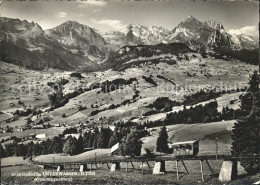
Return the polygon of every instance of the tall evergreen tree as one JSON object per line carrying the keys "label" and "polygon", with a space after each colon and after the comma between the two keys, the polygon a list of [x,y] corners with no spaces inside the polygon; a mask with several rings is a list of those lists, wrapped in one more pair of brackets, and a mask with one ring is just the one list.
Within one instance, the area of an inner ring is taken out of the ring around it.
{"label": "tall evergreen tree", "polygon": [[125,146],[126,140],[126,136],[125,136],[121,139],[119,147],[118,152],[119,155],[123,156],[127,155],[125,153]]}
{"label": "tall evergreen tree", "polygon": [[101,127],[99,135],[97,141],[97,148],[106,148],[107,147],[106,144],[106,133],[104,128],[102,127]]}
{"label": "tall evergreen tree", "polygon": [[41,154],[40,150],[41,152],[39,143],[37,143],[32,145],[34,146],[32,147],[33,151],[33,155],[36,156]]}
{"label": "tall evergreen tree", "polygon": [[76,151],[76,143],[75,139],[70,136],[69,136],[64,144],[63,148],[63,152],[70,155],[74,155]]}
{"label": "tall evergreen tree", "polygon": [[88,146],[88,141],[89,143],[91,133],[90,132],[86,132],[84,133],[83,142],[84,148],[87,148]]}
{"label": "tall evergreen tree", "polygon": [[1,143],[0,146],[0,158],[2,158],[6,157],[5,151]]}
{"label": "tall evergreen tree", "polygon": [[249,85],[249,91],[254,93],[259,92],[259,86],[260,82],[259,73],[258,75],[257,71],[254,71],[251,77],[250,76]]}
{"label": "tall evergreen tree", "polygon": [[14,156],[18,156],[18,150],[17,143],[14,143],[13,146],[14,150],[13,148],[14,152]]}
{"label": "tall evergreen tree", "polygon": [[242,112],[248,112],[247,116],[242,114],[240,118],[233,128],[232,133],[232,140],[233,138],[232,147],[232,154],[234,155],[244,157],[242,156],[250,155],[253,157],[249,158],[241,158],[241,164],[249,174],[259,171],[260,163],[259,159],[253,155],[260,155],[260,149],[259,144],[260,138],[259,133],[260,135],[260,101],[259,80],[259,76],[256,71],[250,78],[249,85],[250,85],[249,90],[244,97],[250,97],[250,104],[246,101],[241,101],[241,108]]}
{"label": "tall evergreen tree", "polygon": [[62,153],[63,145],[62,141],[60,140],[62,139],[56,136],[53,138],[53,140],[51,146],[52,146],[51,153]]}
{"label": "tall evergreen tree", "polygon": [[32,140],[29,144],[28,142],[27,149],[28,147],[27,153],[27,157],[31,157],[33,154],[33,144]]}
{"label": "tall evergreen tree", "polygon": [[83,152],[84,148],[83,138],[81,134],[80,135],[76,143],[76,153],[78,154]]}
{"label": "tall evergreen tree", "polygon": [[126,155],[135,156],[139,156],[141,154],[142,142],[139,137],[137,132],[134,130],[133,129],[130,133],[130,134],[127,135],[125,143],[123,143],[124,153]]}
{"label": "tall evergreen tree", "polygon": [[97,143],[98,145],[98,136],[94,136],[93,145],[92,147],[95,149],[99,148],[98,147]]}
{"label": "tall evergreen tree", "polygon": [[250,112],[252,108],[253,103],[253,99],[254,99],[253,95],[250,91],[244,95],[241,95],[240,98],[241,102],[240,109],[238,112],[240,113],[236,116],[241,117],[247,117],[245,116],[249,115]]}
{"label": "tall evergreen tree", "polygon": [[95,134],[94,133],[90,133],[88,144],[89,149],[90,148],[93,148],[94,143],[95,139]]}
{"label": "tall evergreen tree", "polygon": [[16,146],[17,148],[17,156],[23,156],[23,144],[20,144]]}
{"label": "tall evergreen tree", "polygon": [[167,153],[169,152],[169,148],[167,142],[168,144],[168,136],[167,131],[165,126],[163,126],[159,134],[159,136],[157,140],[157,141],[156,145],[157,143],[156,151],[160,152]]}
{"label": "tall evergreen tree", "polygon": [[110,140],[109,147],[111,147],[120,141],[121,137],[120,139],[120,135],[118,131],[118,130],[117,126],[113,132],[113,134]]}
{"label": "tall evergreen tree", "polygon": [[100,132],[99,131],[98,127],[95,127],[94,131],[94,135],[93,148],[96,148],[94,149],[98,148],[97,143],[98,145],[98,140]]}

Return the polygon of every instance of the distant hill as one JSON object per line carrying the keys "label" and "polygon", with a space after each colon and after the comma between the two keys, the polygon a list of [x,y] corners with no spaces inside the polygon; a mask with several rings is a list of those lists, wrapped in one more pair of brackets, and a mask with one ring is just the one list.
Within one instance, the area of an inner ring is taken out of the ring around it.
{"label": "distant hill", "polygon": [[[170,54],[178,56],[180,54],[186,53],[190,51],[192,51],[186,44],[180,43],[161,44],[163,43],[155,45],[141,45],[133,46],[129,45],[121,47],[117,52],[114,52],[109,55],[107,60],[105,61],[104,66],[106,68],[112,68],[116,70],[122,70],[125,68],[131,67],[133,65],[139,65],[145,62],[156,62],[154,63],[162,62],[166,62],[169,64],[176,64],[176,62],[171,59],[167,57],[160,58],[160,55],[166,54]],[[139,58],[144,58],[143,60]]]}
{"label": "distant hill", "polygon": [[235,59],[239,60],[243,62],[245,62],[249,64],[256,65],[260,65],[259,60],[259,49],[250,50],[246,49],[239,50],[235,50],[223,48],[218,48],[214,50],[219,53],[214,54],[216,55],[220,58],[224,58],[222,57],[225,56],[225,55]]}

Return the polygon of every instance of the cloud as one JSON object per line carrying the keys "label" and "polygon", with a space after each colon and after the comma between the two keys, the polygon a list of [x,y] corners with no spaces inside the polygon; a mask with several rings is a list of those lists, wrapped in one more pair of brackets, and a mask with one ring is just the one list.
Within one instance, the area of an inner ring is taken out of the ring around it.
{"label": "cloud", "polygon": [[86,1],[78,2],[81,4],[77,7],[85,8],[83,7],[96,6],[104,6],[108,3],[106,1],[92,0],[88,0]]}
{"label": "cloud", "polygon": [[99,8],[97,9],[93,9],[93,11],[94,13],[99,12],[102,10]]}
{"label": "cloud", "polygon": [[83,17],[85,15],[82,13],[77,15],[80,17]]}
{"label": "cloud", "polygon": [[54,16],[57,16],[55,17],[61,18],[65,18],[69,15],[65,12],[60,12]]}
{"label": "cloud", "polygon": [[238,35],[244,34],[247,35],[257,36],[259,34],[258,29],[258,27],[256,26],[245,26],[247,27],[243,27],[239,29],[230,29],[228,32],[228,33]]}
{"label": "cloud", "polygon": [[91,19],[92,22],[96,24],[103,25],[105,25],[109,27],[113,30],[121,30],[125,28],[127,26],[124,24],[119,20],[115,20],[107,19],[101,20]]}

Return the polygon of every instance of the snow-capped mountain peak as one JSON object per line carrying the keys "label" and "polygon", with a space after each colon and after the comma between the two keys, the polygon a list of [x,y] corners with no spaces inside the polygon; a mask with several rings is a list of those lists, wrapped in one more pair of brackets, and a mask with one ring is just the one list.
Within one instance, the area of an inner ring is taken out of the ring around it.
{"label": "snow-capped mountain peak", "polygon": [[191,15],[190,15],[182,22],[187,22],[198,21],[199,23],[199,20],[198,20],[194,17]]}
{"label": "snow-capped mountain peak", "polygon": [[[118,33],[108,33],[102,34],[107,42],[112,44],[116,43],[118,49],[119,47],[125,45],[136,45],[141,44],[152,45],[160,43],[170,43],[174,42],[187,43],[198,43],[199,47],[202,44],[210,49],[211,48],[218,47],[239,48],[250,49],[258,47],[256,40],[256,38],[239,36],[233,36],[229,34],[225,31],[224,27],[221,22],[215,21],[207,21],[203,22],[194,17],[195,16],[190,15],[182,21],[171,31],[165,28],[157,26],[149,26],[149,27],[136,24],[129,24],[122,32]],[[241,46],[241,42],[244,43]]]}
{"label": "snow-capped mountain peak", "polygon": [[225,33],[226,32],[223,25],[221,25],[223,24],[217,21],[206,21],[203,23],[210,27],[221,32],[221,33]]}
{"label": "snow-capped mountain peak", "polygon": [[162,27],[152,26],[148,27],[136,24],[130,24],[126,29],[125,31],[126,35],[126,44],[156,44],[161,43],[165,41],[165,37],[169,34],[169,30],[166,30],[168,29]]}

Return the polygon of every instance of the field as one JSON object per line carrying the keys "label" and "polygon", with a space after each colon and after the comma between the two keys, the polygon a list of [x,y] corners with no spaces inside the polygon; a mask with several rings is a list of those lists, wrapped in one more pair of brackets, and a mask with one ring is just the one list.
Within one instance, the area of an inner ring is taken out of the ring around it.
{"label": "field", "polygon": [[43,155],[35,157],[34,160],[38,162],[53,163],[53,161],[58,163],[65,162],[78,162],[88,160],[94,160],[95,158],[96,157],[102,159],[103,159],[110,156],[110,149],[97,149],[93,150],[76,155],[72,156],[67,155],[63,154],[55,154]]}
{"label": "field", "polygon": [[[152,175],[147,166],[144,167],[144,175],[142,175],[140,163],[134,163],[135,169],[133,169],[131,165],[129,165],[128,174],[126,174],[125,167],[124,163],[121,164],[121,170],[114,172],[110,172],[105,165],[102,169],[96,169],[94,165],[91,172],[95,172],[95,175],[81,176],[64,176],[73,178],[73,183],[76,184],[80,183],[91,184],[96,183],[101,184],[105,183],[122,184],[122,183],[141,184],[149,182],[149,184],[222,184],[217,179],[218,174],[221,167],[222,161],[218,160],[209,161],[215,175],[213,177],[208,167],[203,162],[204,168],[204,175],[205,183],[201,182],[200,166],[198,161],[189,161],[185,162],[186,165],[190,174],[186,174],[185,170],[181,164],[179,164],[180,178],[181,179],[177,180],[175,162],[166,162],[166,174],[162,175]],[[18,176],[11,176],[11,173],[23,173],[21,172],[33,173],[54,172],[51,170],[44,170],[36,165],[26,164],[27,165],[15,166],[4,167],[1,169],[2,183],[5,184],[8,182],[8,184],[12,183],[27,184],[30,180],[30,182],[34,182],[35,177],[31,176],[24,177],[22,178]],[[251,184],[259,180],[259,176],[255,175],[255,176],[244,177],[242,174],[239,179],[227,184]],[[77,171],[79,167],[75,167],[75,170],[70,170],[70,172]],[[72,182],[66,181],[62,183],[70,184]],[[153,167],[154,163],[150,162],[151,167]],[[57,182],[53,184],[58,184],[61,182]],[[51,176],[51,178],[55,178],[55,176]],[[100,168],[102,167],[99,164],[98,166]],[[46,180],[46,183],[51,181]]]}

